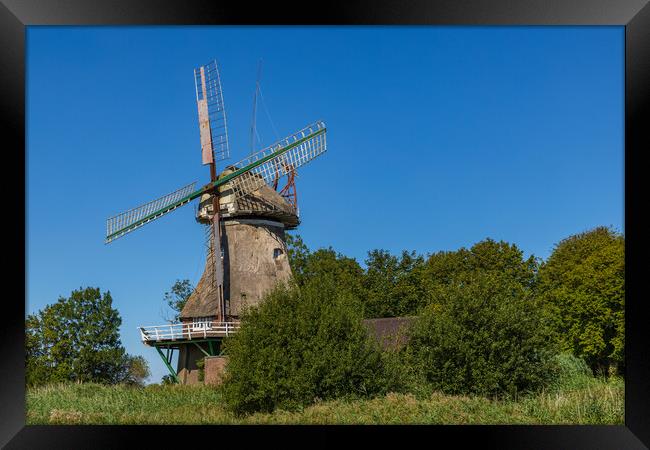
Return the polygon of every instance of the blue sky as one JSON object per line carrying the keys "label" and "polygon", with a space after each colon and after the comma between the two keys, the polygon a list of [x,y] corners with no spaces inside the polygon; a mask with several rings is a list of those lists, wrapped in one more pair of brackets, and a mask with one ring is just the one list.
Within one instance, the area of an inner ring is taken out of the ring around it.
{"label": "blue sky", "polygon": [[[105,220],[109,216],[166,194],[192,181],[208,182],[208,170],[201,162],[192,68],[217,58],[220,62],[233,162],[247,155],[257,61],[263,58],[262,93],[273,123],[283,137],[320,118],[328,127],[328,153],[303,168],[297,181],[302,223],[298,231],[310,248],[331,247],[362,262],[368,250],[382,248],[395,253],[405,249],[426,253],[468,246],[487,237],[515,243],[527,253],[546,258],[558,240],[599,225],[610,225],[623,232],[624,178],[624,28],[616,27],[28,27],[27,40],[27,312],[31,313],[84,285],[110,290],[123,320],[121,335],[128,352],[145,356],[151,364],[154,382],[167,372],[155,351],[141,344],[136,326],[162,323],[162,297],[177,278],[198,282],[203,266],[202,228],[194,221],[194,207],[184,207],[109,245],[104,244]],[[277,138],[263,108],[257,109],[261,144],[271,144]]]}

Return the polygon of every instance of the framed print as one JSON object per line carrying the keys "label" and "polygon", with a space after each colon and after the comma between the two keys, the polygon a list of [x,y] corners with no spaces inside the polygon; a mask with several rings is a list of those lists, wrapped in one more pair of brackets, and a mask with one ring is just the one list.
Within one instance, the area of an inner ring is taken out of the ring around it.
{"label": "framed print", "polygon": [[143,440],[154,445],[227,445],[257,439],[304,447],[311,441],[332,443],[356,438],[395,445],[406,441],[474,443],[497,448],[647,448],[650,444],[650,369],[643,283],[647,245],[644,189],[650,66],[650,8],[645,1],[492,1],[338,2],[295,8],[286,5],[156,1],[48,2],[1,0],[2,107],[6,162],[6,228],[12,250],[2,345],[4,355],[0,443],[7,448],[127,447]]}

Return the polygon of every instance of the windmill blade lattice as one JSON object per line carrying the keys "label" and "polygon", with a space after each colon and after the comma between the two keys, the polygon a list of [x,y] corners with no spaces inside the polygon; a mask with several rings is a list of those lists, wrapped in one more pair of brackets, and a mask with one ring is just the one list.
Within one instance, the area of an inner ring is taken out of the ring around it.
{"label": "windmill blade lattice", "polygon": [[254,154],[235,164],[235,168],[243,168],[235,171],[230,182],[235,196],[239,198],[255,191],[265,184],[272,186],[274,181],[312,160],[326,151],[326,128],[324,122],[319,121]]}
{"label": "windmill blade lattice", "polygon": [[114,216],[107,219],[106,228],[106,244],[136,229],[145,224],[162,216],[191,201],[195,196],[191,195],[195,192],[196,181],[169,194],[140,206]]}
{"label": "windmill blade lattice", "polygon": [[[230,152],[228,139],[226,115],[220,76],[217,61],[213,60],[209,64],[194,69],[195,85],[197,102],[199,105],[199,120],[205,119],[209,124],[209,138],[203,135],[203,129],[201,138],[202,144],[210,146],[214,156],[214,160],[218,161],[226,159],[230,157]],[[201,112],[202,106],[206,109],[205,113]],[[201,127],[205,126],[200,123]]]}

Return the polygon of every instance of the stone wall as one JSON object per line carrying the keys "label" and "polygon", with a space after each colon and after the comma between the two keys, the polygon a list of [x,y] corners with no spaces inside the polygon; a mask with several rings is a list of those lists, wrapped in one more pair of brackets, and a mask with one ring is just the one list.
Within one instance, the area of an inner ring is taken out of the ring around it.
{"label": "stone wall", "polygon": [[215,356],[213,357],[205,357],[204,374],[204,383],[208,385],[219,385],[223,381],[223,377],[226,365],[228,360],[227,356]]}
{"label": "stone wall", "polygon": [[199,369],[196,363],[205,355],[202,352],[192,344],[181,345],[179,351],[177,375],[181,384],[196,384],[200,383],[198,375],[199,375]]}

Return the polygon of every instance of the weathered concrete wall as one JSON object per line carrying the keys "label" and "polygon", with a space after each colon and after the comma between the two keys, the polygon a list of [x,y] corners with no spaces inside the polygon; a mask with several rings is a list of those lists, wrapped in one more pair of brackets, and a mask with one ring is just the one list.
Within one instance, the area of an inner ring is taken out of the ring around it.
{"label": "weathered concrete wall", "polygon": [[228,356],[215,356],[213,357],[205,357],[204,376],[204,380],[205,384],[212,385],[218,385],[222,383],[225,370],[228,360]]}
{"label": "weathered concrete wall", "polygon": [[224,281],[224,291],[228,293],[227,311],[229,315],[238,318],[246,307],[257,305],[266,293],[275,287],[277,283],[288,281],[291,276],[291,271],[288,260],[284,229],[280,223],[271,221],[255,219],[224,220],[225,239],[224,248],[226,252],[227,268]]}
{"label": "weathered concrete wall", "polygon": [[[265,219],[231,219],[223,221],[222,246],[224,250],[224,296],[226,304],[226,314],[236,319],[240,317],[243,309],[248,306],[257,305],[265,294],[276,286],[277,282],[287,282],[292,275],[287,255],[284,226],[279,222]],[[218,313],[218,300],[217,291],[211,288],[210,275],[213,268],[207,261],[204,272],[196,288],[189,298],[181,314],[182,320],[189,320],[193,317],[212,316]]]}

